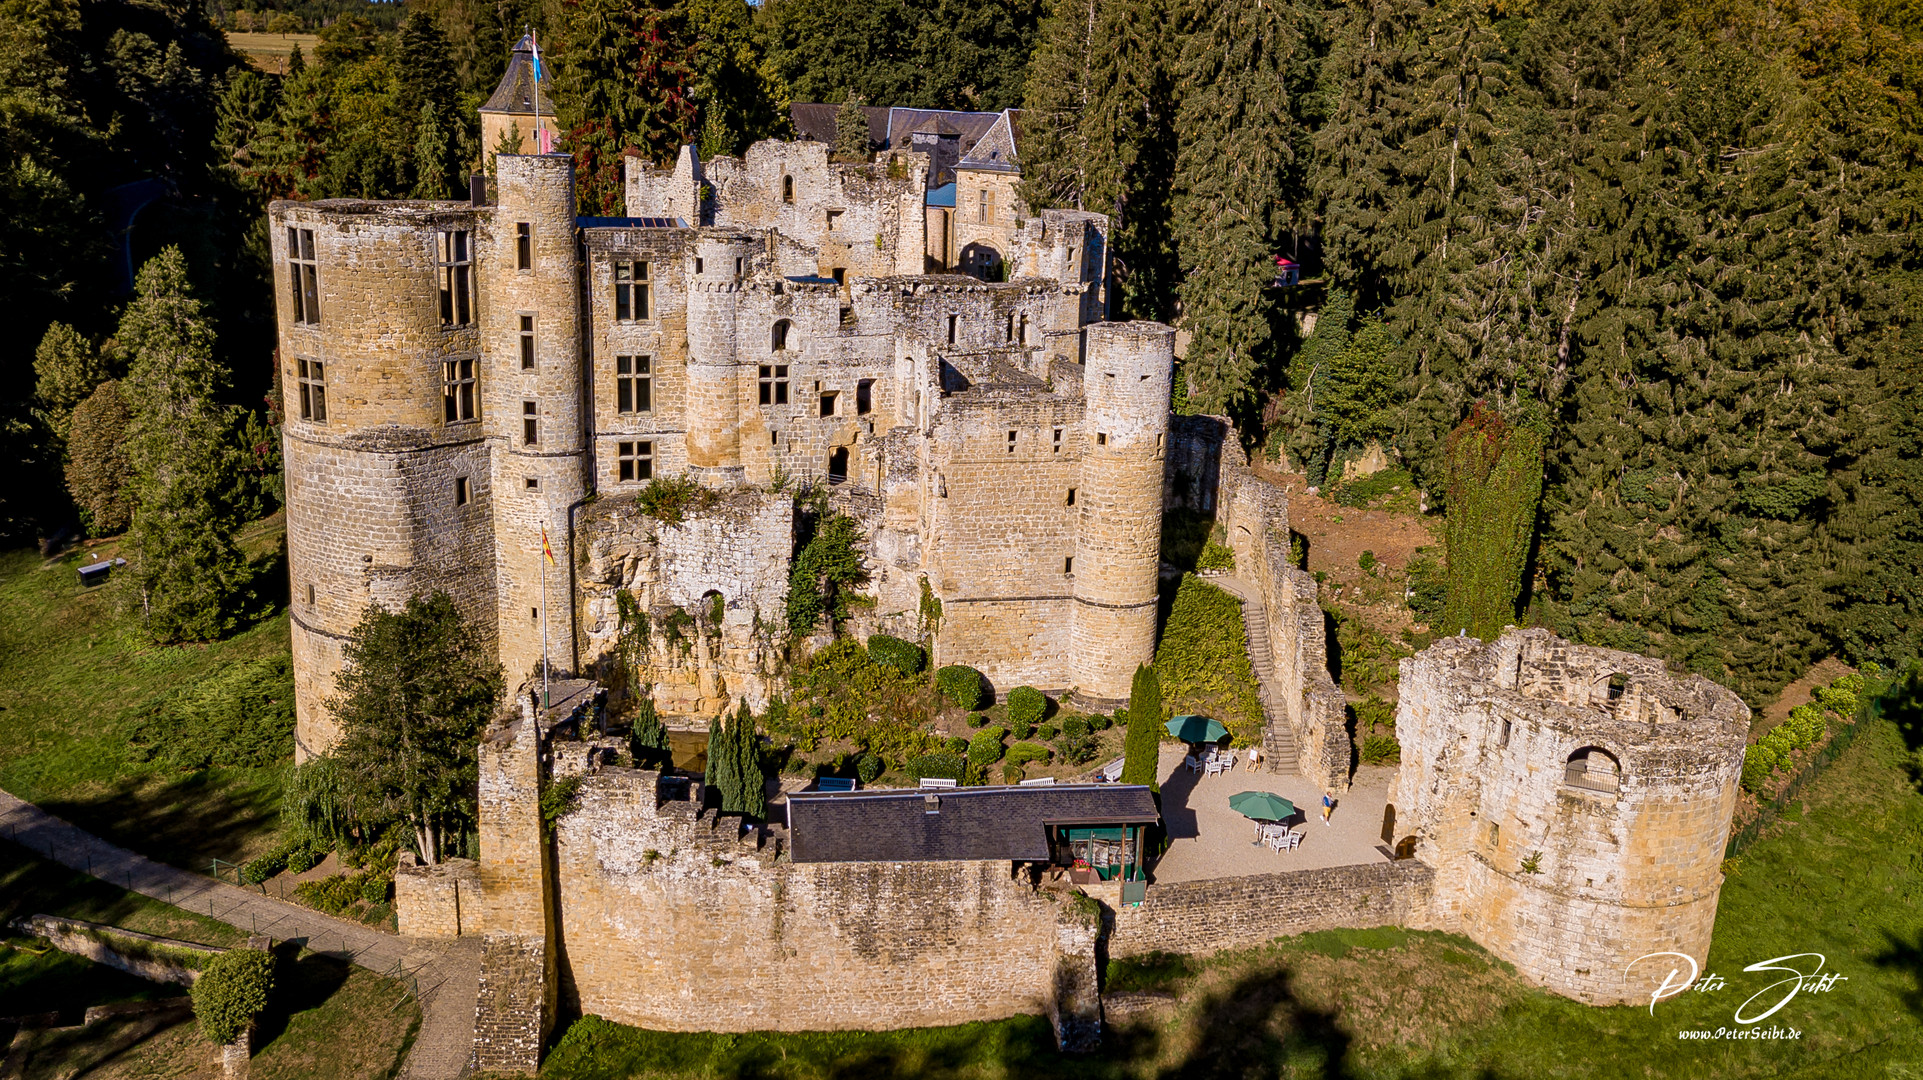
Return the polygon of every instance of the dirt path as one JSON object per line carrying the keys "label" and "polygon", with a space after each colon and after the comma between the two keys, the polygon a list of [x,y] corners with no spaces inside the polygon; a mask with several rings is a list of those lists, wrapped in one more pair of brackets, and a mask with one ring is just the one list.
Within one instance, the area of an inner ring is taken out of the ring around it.
{"label": "dirt path", "polygon": [[[1281,471],[1270,465],[1254,466],[1256,474],[1283,489],[1287,496],[1290,529],[1307,538],[1307,570],[1323,574],[1323,597],[1392,638],[1419,627],[1404,600],[1405,573],[1418,548],[1433,547],[1440,553],[1440,519],[1382,509],[1363,509],[1339,505],[1310,492],[1304,476]],[[1373,572],[1365,572],[1360,565],[1363,552],[1369,552],[1378,565]]]}
{"label": "dirt path", "polygon": [[419,1080],[453,1080],[466,1074],[472,1043],[479,972],[478,939],[451,943],[395,936],[154,861],[105,841],[10,794],[0,791],[0,836],[44,858],[113,885],[228,923],[240,930],[301,942],[307,949],[347,960],[384,976],[415,979],[422,1005],[422,1027],[401,1075]]}
{"label": "dirt path", "polygon": [[1854,669],[1836,657],[1830,657],[1814,665],[1800,678],[1786,686],[1774,701],[1757,712],[1752,722],[1750,742],[1754,742],[1769,730],[1787,719],[1793,709],[1812,700],[1811,694],[1815,688],[1828,685],[1840,677],[1853,673]]}

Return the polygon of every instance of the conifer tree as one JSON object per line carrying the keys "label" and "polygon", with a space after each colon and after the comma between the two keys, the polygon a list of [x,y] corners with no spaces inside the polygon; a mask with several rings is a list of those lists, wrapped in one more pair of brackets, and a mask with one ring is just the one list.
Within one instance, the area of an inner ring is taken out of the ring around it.
{"label": "conifer tree", "polygon": [[1161,692],[1157,673],[1151,665],[1139,665],[1132,680],[1124,747],[1125,755],[1121,783],[1154,785],[1159,784],[1159,749],[1163,728]]}
{"label": "conifer tree", "polygon": [[755,719],[744,699],[733,717],[717,716],[710,724],[706,782],[719,796],[721,813],[738,813],[757,820],[765,818],[767,809],[765,789],[766,777],[761,761]]}
{"label": "conifer tree", "polygon": [[38,413],[58,440],[67,440],[71,417],[76,407],[112,376],[107,358],[72,327],[55,321],[47,330],[35,351],[34,370],[36,375],[35,398]]}
{"label": "conifer tree", "polygon": [[689,91],[700,112],[702,158],[743,154],[751,143],[786,132],[789,92],[771,63],[764,58],[753,28],[753,12],[746,0],[684,0],[680,12],[695,46],[694,75]]}
{"label": "conifer tree", "polygon": [[1022,146],[1023,196],[1030,209],[1076,209],[1104,214],[1110,218],[1111,308],[1113,315],[1163,319],[1172,316],[1177,269],[1169,203],[1176,159],[1177,6],[1172,0],[1059,0],[1039,32],[1039,41],[1026,83]]}
{"label": "conifer tree", "polygon": [[616,215],[623,206],[622,156],[631,148],[658,165],[673,162],[681,146],[696,134],[697,106],[690,92],[695,51],[673,9],[648,0],[580,0],[568,7],[553,60],[556,72],[554,94],[566,145],[576,158],[577,202],[583,213]]}
{"label": "conifer tree", "polygon": [[68,492],[83,515],[83,522],[91,536],[117,536],[129,526],[133,509],[126,445],[128,428],[132,418],[117,381],[105,381],[73,409],[69,431],[65,475]]}
{"label": "conifer tree", "polygon": [[849,94],[837,110],[835,120],[835,138],[831,153],[833,160],[846,163],[863,163],[871,160],[871,145],[867,118],[861,107],[863,103],[857,96]]}
{"label": "conifer tree", "polygon": [[1189,399],[1206,412],[1246,414],[1279,373],[1273,259],[1285,231],[1299,224],[1296,211],[1306,200],[1307,135],[1291,111],[1291,76],[1307,59],[1295,9],[1276,4],[1211,3],[1184,45],[1181,57],[1182,82],[1188,87],[1176,119],[1182,142],[1175,175],[1175,219],[1185,277],[1180,288],[1186,323],[1192,335],[1184,364]]}
{"label": "conifer tree", "polygon": [[630,730],[630,753],[637,767],[660,767],[666,763],[671,747],[668,731],[658,716],[656,707],[651,697],[644,697],[638,702],[636,714]]}
{"label": "conifer tree", "polygon": [[249,582],[247,566],[234,538],[240,522],[232,504],[231,461],[224,438],[232,419],[231,409],[217,400],[228,376],[214,360],[214,334],[188,280],[186,262],[177,248],[169,247],[143,265],[137,277],[135,297],[122,316],[116,340],[132,361],[123,387],[132,415],[127,451],[134,471],[135,506],[129,536],[134,572],[149,632],[162,641],[211,640],[232,628],[235,602]]}

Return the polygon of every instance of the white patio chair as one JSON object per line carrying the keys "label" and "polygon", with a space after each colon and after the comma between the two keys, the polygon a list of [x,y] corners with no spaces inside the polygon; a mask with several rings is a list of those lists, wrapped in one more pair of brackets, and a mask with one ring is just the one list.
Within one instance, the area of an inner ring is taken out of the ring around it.
{"label": "white patio chair", "polygon": [[1185,757],[1185,765],[1191,771],[1199,771],[1202,767],[1201,763],[1195,755],[1189,755]]}
{"label": "white patio chair", "polygon": [[1291,850],[1299,847],[1303,837],[1303,833],[1294,832],[1288,833],[1288,845]]}

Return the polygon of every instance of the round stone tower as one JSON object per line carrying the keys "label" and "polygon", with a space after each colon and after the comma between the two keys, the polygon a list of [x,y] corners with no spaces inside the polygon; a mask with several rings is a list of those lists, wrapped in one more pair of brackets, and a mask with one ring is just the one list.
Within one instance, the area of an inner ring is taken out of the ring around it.
{"label": "round stone tower", "polygon": [[1675,677],[1658,660],[1566,642],[1545,631],[1511,629],[1494,643],[1449,637],[1401,664],[1396,728],[1403,758],[1383,826],[1401,855],[1413,855],[1436,869],[1430,919],[1444,929],[1461,930],[1550,990],[1595,1004],[1642,1003],[1676,964],[1667,960],[1634,961],[1651,953],[1681,953],[1705,963],[1722,880],[1721,864],[1736,800],[1750,711],[1734,693],[1699,676]]}
{"label": "round stone tower", "polygon": [[764,340],[740,326],[741,298],[761,238],[752,234],[716,232],[703,234],[694,243],[695,263],[688,281],[687,318],[687,454],[691,474],[706,485],[723,488],[741,483],[744,476],[741,442],[742,392],[752,381],[744,375],[744,364],[786,365],[790,362],[784,351],[796,344],[791,340],[775,341],[773,327],[763,328]]}
{"label": "round stone tower", "polygon": [[1135,668],[1153,659],[1165,446],[1169,423],[1173,330],[1157,322],[1093,323],[1086,327],[1084,453],[1079,484],[1079,522],[1073,568],[1073,605],[1068,669],[1071,683],[1083,697],[1100,703],[1126,700]]}
{"label": "round stone tower", "polygon": [[[487,366],[481,380],[482,420],[492,453],[492,505],[499,583],[496,610],[501,662],[510,687],[532,675],[543,656],[543,627],[547,654],[556,671],[576,670],[570,509],[586,496],[589,477],[586,401],[584,397],[581,266],[575,226],[573,161],[569,155],[497,155],[498,196],[483,250],[481,332]],[[555,560],[550,567],[541,550],[544,529]],[[521,238],[526,233],[528,259],[521,259]],[[532,334],[531,352],[522,345],[525,334]]]}
{"label": "round stone tower", "polygon": [[371,603],[394,609],[413,596],[446,590],[493,644],[495,598],[488,456],[478,421],[445,418],[445,373],[478,364],[480,345],[472,278],[480,215],[466,202],[275,202],[269,209],[285,421],[283,435],[298,758],[327,751],[340,735],[328,709],[346,640]]}

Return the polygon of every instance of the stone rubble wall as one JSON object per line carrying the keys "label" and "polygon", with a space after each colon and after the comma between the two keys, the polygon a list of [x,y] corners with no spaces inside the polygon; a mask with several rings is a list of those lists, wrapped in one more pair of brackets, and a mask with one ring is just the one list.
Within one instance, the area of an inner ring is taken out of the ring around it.
{"label": "stone rubble wall", "polygon": [[466,859],[448,859],[437,865],[419,864],[408,851],[396,869],[394,884],[394,907],[397,919],[397,933],[405,937],[452,938],[462,935],[464,908],[469,932],[479,929],[481,898],[477,861]]}
{"label": "stone rubble wall", "polygon": [[1330,929],[1387,926],[1426,927],[1434,872],[1415,859],[1166,884],[1151,884],[1142,905],[1117,909],[1108,938],[1108,956],[1118,958],[1162,951],[1195,954],[1260,944],[1277,937]]}
{"label": "stone rubble wall", "polygon": [[478,1073],[532,1074],[538,1069],[542,1051],[554,1021],[554,999],[547,940],[542,936],[491,932],[484,936],[471,1067]]}
{"label": "stone rubble wall", "polygon": [[[81,920],[39,914],[14,920],[14,926],[24,934],[44,938],[59,950],[153,982],[192,986],[201,972],[184,962],[143,954],[138,947],[143,943],[210,957],[228,951],[223,948],[156,936]],[[112,944],[116,940],[126,941],[128,947],[123,949]]]}

